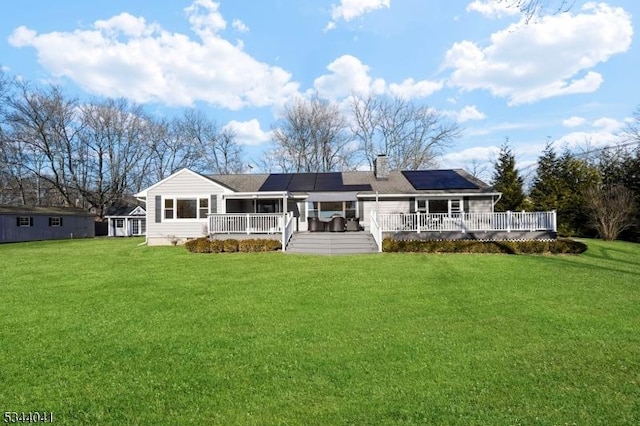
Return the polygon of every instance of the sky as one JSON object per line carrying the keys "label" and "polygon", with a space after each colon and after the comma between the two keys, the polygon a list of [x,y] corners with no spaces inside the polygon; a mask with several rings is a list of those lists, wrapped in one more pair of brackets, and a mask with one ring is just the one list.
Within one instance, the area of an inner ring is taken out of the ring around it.
{"label": "sky", "polygon": [[464,168],[490,179],[492,161],[507,137],[523,173],[530,169],[548,141],[559,149],[588,150],[620,142],[620,133],[640,105],[640,48],[635,31],[640,25],[640,0],[576,1],[569,12],[535,17],[527,23],[518,11],[490,0],[170,0],[51,1],[23,0],[4,4],[0,20],[0,66],[6,75],[44,85],[55,84],[77,97],[125,97],[159,116],[176,114],[189,106],[203,110],[222,127],[234,130],[250,164],[257,166],[270,145],[270,131],[285,105],[300,96],[317,95],[346,106],[352,93],[394,95],[434,109],[463,127],[463,134],[438,161],[441,168]]}

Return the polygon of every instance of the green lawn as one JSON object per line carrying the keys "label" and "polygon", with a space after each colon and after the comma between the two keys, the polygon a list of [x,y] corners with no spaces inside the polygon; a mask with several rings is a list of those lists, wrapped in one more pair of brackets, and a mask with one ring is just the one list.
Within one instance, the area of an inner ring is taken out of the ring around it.
{"label": "green lawn", "polygon": [[139,246],[140,239],[99,239],[0,245],[0,411],[52,411],[57,424],[470,424],[611,425],[640,423],[640,245],[588,241],[589,251],[579,256],[445,255],[397,254],[325,257],[290,255],[279,253],[195,255],[181,248]]}

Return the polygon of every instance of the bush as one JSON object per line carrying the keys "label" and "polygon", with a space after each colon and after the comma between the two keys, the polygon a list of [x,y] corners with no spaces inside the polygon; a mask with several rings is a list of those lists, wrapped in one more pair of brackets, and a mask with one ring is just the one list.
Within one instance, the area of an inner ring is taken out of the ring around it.
{"label": "bush", "polygon": [[223,246],[224,252],[231,253],[236,252],[238,251],[238,247],[239,245],[237,240],[233,239],[225,239],[227,240],[223,240]]}
{"label": "bush", "polygon": [[237,240],[233,239],[219,240],[212,240],[205,237],[201,238],[189,240],[185,243],[185,248],[192,253],[220,253],[225,252],[229,253],[236,252],[264,252],[280,250],[282,246],[280,241],[276,240],[262,239],[249,239]]}
{"label": "bush", "polygon": [[248,239],[244,240],[239,240],[239,252],[262,252],[273,251],[277,250],[281,248],[281,242],[277,240],[257,239]]}
{"label": "bush", "polygon": [[388,238],[383,240],[383,252],[412,252],[435,253],[491,253],[514,254],[580,254],[587,250],[586,244],[568,239],[560,239],[553,241],[536,240],[534,241],[487,241],[465,240],[428,241],[418,240],[396,240]]}
{"label": "bush", "polygon": [[192,253],[211,253],[210,240],[206,237],[200,237],[202,238],[191,239],[186,241],[184,245],[187,250]]}
{"label": "bush", "polygon": [[211,253],[222,253],[224,250],[224,241],[215,239],[211,241],[210,245]]}

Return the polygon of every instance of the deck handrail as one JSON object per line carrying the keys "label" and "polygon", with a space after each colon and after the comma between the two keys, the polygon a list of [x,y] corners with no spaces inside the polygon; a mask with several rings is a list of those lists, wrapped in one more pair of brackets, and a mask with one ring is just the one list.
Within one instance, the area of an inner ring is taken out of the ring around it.
{"label": "deck handrail", "polygon": [[284,213],[229,213],[227,214],[208,214],[209,230],[209,234],[235,234],[239,233],[252,234],[271,234],[283,232],[283,221]]}
{"label": "deck handrail", "polygon": [[[556,232],[556,211],[540,212],[508,212],[470,213],[456,213],[452,214],[440,213],[431,214],[423,213],[384,213],[375,215],[376,225],[384,232],[393,232],[404,231],[421,233],[422,232],[444,232],[451,231],[465,233],[475,231],[503,231],[507,232],[518,231],[551,231]],[[372,213],[372,222],[374,217]]]}
{"label": "deck handrail", "polygon": [[382,235],[383,229],[378,222],[377,211],[371,211],[370,220],[370,227],[371,233],[376,243],[378,250],[378,252],[382,252]]}
{"label": "deck handrail", "polygon": [[282,234],[282,252],[286,251],[286,248],[294,232],[294,227],[293,212],[289,212],[285,214],[284,219],[284,224]]}

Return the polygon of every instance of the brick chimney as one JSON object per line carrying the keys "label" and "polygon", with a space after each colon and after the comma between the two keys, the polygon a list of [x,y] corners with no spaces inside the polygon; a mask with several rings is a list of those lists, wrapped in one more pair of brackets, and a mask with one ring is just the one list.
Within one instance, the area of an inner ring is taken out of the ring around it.
{"label": "brick chimney", "polygon": [[389,176],[389,164],[387,156],[384,154],[379,154],[374,161],[374,174],[377,180],[387,180]]}

